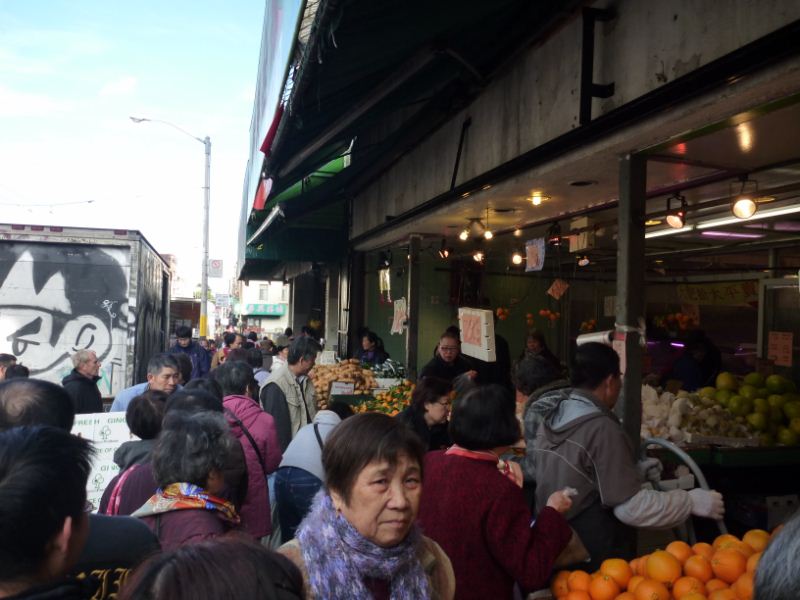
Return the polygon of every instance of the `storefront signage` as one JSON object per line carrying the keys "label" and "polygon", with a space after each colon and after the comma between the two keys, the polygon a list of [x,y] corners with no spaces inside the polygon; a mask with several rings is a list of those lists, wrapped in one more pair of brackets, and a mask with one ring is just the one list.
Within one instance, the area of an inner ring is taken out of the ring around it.
{"label": "storefront signage", "polygon": [[495,362],[496,358],[495,349],[495,340],[493,314],[491,310],[467,308],[459,308],[459,325],[461,332],[461,350],[463,354],[488,362]]}
{"label": "storefront signage", "polygon": [[283,316],[286,312],[286,304],[266,304],[258,303],[256,304],[245,304],[242,314],[252,316],[277,316],[275,317]]}
{"label": "storefront signage", "polygon": [[770,331],[768,335],[768,358],[774,361],[775,366],[791,367],[793,363],[793,332],[788,332]]}
{"label": "storefront signage", "polygon": [[96,452],[92,460],[91,470],[87,485],[87,501],[91,503],[93,513],[97,510],[102,495],[107,485],[119,472],[119,468],[113,461],[115,451],[125,442],[138,439],[130,433],[124,412],[114,412],[77,415],[71,432],[75,435],[93,441]]}
{"label": "storefront signage", "polygon": [[677,289],[678,299],[683,304],[736,306],[755,305],[758,301],[758,281],[742,281],[739,282],[696,284],[678,284]]}

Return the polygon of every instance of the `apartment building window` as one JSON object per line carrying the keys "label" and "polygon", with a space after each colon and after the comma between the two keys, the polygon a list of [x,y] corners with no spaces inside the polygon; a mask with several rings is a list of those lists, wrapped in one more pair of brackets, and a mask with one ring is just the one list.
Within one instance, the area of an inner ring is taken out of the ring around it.
{"label": "apartment building window", "polygon": [[269,300],[269,284],[259,284],[258,297],[259,301],[265,302]]}

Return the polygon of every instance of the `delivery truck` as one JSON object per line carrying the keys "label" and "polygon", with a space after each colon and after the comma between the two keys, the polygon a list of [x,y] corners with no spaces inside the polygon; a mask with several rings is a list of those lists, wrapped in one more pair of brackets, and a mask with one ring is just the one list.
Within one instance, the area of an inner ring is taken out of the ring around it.
{"label": "delivery truck", "polygon": [[102,364],[98,386],[104,398],[110,398],[126,387],[146,379],[146,367],[149,357],[166,349],[168,339],[170,276],[168,264],[138,231],[11,224],[0,224],[0,353],[12,354],[30,370],[30,376],[59,383],[72,369],[71,356],[80,348],[94,351]]}

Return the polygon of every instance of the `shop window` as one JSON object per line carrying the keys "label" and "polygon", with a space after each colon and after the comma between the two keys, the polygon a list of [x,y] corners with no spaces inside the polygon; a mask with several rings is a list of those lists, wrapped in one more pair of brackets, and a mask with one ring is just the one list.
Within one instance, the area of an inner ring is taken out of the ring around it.
{"label": "shop window", "polygon": [[269,284],[259,284],[258,297],[259,301],[265,302],[269,300]]}

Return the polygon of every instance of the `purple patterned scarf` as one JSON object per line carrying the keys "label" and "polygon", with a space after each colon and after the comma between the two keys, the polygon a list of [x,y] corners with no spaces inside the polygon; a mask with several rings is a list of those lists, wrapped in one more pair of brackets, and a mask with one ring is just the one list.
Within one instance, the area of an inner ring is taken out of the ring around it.
{"label": "purple patterned scarf", "polygon": [[315,498],[311,510],[297,530],[297,537],[308,574],[312,597],[328,600],[339,600],[366,599],[372,597],[364,584],[363,578],[383,579],[390,582],[391,600],[417,600],[428,599],[432,596],[429,583],[416,553],[423,539],[417,527],[413,527],[404,541],[398,545],[390,548],[381,547],[366,539],[341,515],[335,510],[331,497],[322,489]]}

